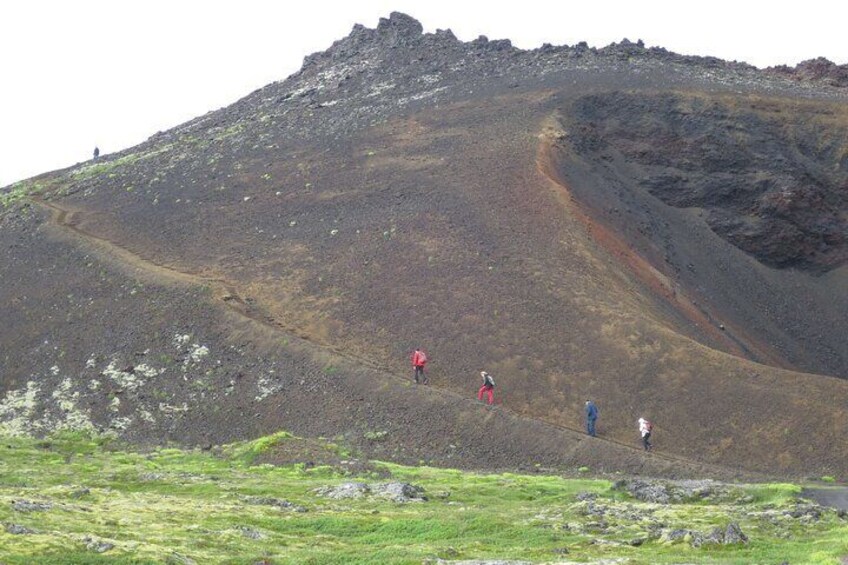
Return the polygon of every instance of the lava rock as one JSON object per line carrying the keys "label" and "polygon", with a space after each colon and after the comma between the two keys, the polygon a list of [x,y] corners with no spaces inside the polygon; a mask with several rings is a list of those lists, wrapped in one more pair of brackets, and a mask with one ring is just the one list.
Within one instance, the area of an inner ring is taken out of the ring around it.
{"label": "lava rock", "polygon": [[366,483],[358,482],[346,482],[334,487],[320,487],[312,491],[321,496],[336,499],[351,499],[362,498],[366,496],[370,493],[370,487]]}
{"label": "lava rock", "polygon": [[38,533],[38,531],[18,524],[5,524],[5,531],[10,534],[17,535],[21,535],[34,534]]}
{"label": "lava rock", "polygon": [[264,539],[268,536],[254,529],[247,526],[237,526],[236,529],[240,531],[243,536],[249,539],[258,540]]}
{"label": "lava rock", "polygon": [[423,502],[427,500],[423,487],[407,483],[393,482],[380,484],[372,485],[371,490],[374,495],[379,497],[388,498],[393,501],[401,503],[416,502]]}
{"label": "lava rock", "polygon": [[290,511],[299,512],[308,512],[305,507],[294,504],[287,500],[268,497],[254,497],[250,496],[243,499],[247,504],[256,505],[271,506]]}
{"label": "lava rock", "polygon": [[12,504],[13,510],[20,512],[28,512],[45,511],[50,510],[53,506],[53,504],[48,502],[36,502],[24,500],[15,500]]}
{"label": "lava rock", "polygon": [[112,549],[116,546],[112,543],[90,537],[87,537],[82,540],[85,544],[87,549],[94,552],[99,553],[103,553]]}

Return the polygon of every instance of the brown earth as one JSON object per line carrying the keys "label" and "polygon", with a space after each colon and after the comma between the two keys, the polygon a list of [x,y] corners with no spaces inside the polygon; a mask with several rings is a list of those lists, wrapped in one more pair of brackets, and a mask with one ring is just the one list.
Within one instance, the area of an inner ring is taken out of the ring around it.
{"label": "brown earth", "polygon": [[[34,432],[79,421],[80,414],[135,441],[223,442],[284,429],[306,436],[342,437],[375,457],[476,468],[580,467],[670,475],[735,474],[732,469],[776,475],[845,475],[848,388],[846,268],[846,119],[844,91],[821,85],[808,87],[742,66],[690,59],[626,44],[600,52],[579,47],[520,51],[498,42],[461,43],[445,33],[421,35],[418,23],[395,14],[375,31],[359,28],[325,53],[309,57],[300,73],[118,155],[31,180],[32,195],[7,208],[0,218],[0,315],[11,322],[0,327],[0,387],[9,392],[0,420],[34,422]],[[410,386],[408,354],[419,344],[430,354],[430,387]],[[636,419],[644,414],[655,422],[658,451],[647,456],[637,449]],[[488,409],[473,400],[481,368],[496,376],[498,405]],[[593,397],[601,408],[599,440],[580,434],[583,400]],[[40,384],[29,413],[19,400],[29,383]]]}

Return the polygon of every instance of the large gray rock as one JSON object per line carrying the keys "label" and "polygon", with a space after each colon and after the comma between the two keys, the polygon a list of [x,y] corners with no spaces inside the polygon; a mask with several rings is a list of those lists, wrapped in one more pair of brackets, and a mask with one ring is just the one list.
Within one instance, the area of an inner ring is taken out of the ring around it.
{"label": "large gray rock", "polygon": [[366,483],[358,482],[347,482],[336,486],[319,487],[313,491],[320,496],[336,499],[353,499],[362,498],[370,494],[371,489]]}
{"label": "large gray rock", "polygon": [[639,479],[617,480],[612,489],[626,491],[639,500],[645,502],[661,504],[668,504],[671,499],[669,491],[665,483],[654,481],[650,481]]}
{"label": "large gray rock", "polygon": [[614,482],[613,489],[627,492],[640,501],[659,504],[680,503],[689,502],[706,499],[728,502],[736,501],[743,494],[739,487],[710,480],[686,480],[674,481],[647,479],[625,479]]}
{"label": "large gray rock", "polygon": [[86,537],[82,540],[85,544],[87,549],[96,553],[103,553],[112,549],[115,547],[113,543],[106,541],[90,537]]}
{"label": "large gray rock", "polygon": [[5,524],[5,531],[10,534],[17,535],[21,535],[34,534],[38,533],[38,531],[18,524]]}
{"label": "large gray rock", "polygon": [[725,529],[723,539],[721,542],[726,545],[733,544],[748,544],[748,538],[742,531],[738,524],[734,523],[730,523]]}
{"label": "large gray rock", "polygon": [[371,490],[374,495],[390,499],[395,502],[403,503],[412,502],[423,502],[427,500],[422,487],[407,483],[392,482],[372,485]]}
{"label": "large gray rock", "polygon": [[242,499],[248,504],[266,506],[272,506],[284,510],[298,512],[308,512],[305,507],[297,505],[286,500],[269,497],[246,496]]}
{"label": "large gray rock", "polygon": [[252,528],[248,526],[241,525],[236,527],[237,530],[240,531],[243,536],[249,539],[256,540],[265,539],[267,536],[261,532]]}
{"label": "large gray rock", "polygon": [[673,543],[681,541],[690,543],[692,547],[700,547],[708,545],[722,545],[747,544],[749,540],[737,523],[731,523],[724,527],[719,527],[715,528],[708,534],[696,530],[684,529],[675,529],[664,531],[660,538],[660,542],[669,543]]}
{"label": "large gray rock", "polygon": [[348,482],[335,486],[320,487],[312,491],[321,496],[336,499],[353,499],[371,496],[386,498],[398,503],[423,502],[427,500],[422,487],[406,483],[396,482],[368,484],[360,482]]}
{"label": "large gray rock", "polygon": [[12,509],[19,512],[25,512],[45,511],[50,510],[53,506],[53,504],[48,502],[37,502],[25,500],[16,500],[12,502]]}

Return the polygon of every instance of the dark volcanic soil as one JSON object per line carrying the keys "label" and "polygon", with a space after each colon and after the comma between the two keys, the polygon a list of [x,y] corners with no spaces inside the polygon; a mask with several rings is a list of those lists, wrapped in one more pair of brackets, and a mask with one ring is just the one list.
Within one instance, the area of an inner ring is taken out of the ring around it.
{"label": "dark volcanic soil", "polygon": [[[780,78],[738,63],[684,57],[626,42],[598,51],[580,45],[524,51],[484,38],[462,44],[449,31],[422,35],[419,23],[397,13],[374,30],[359,27],[327,51],[308,57],[301,71],[230,106],[153,137],[136,148],[17,185],[13,203],[0,215],[0,317],[0,345],[1,425],[8,431],[41,433],[61,427],[111,429],[133,440],[215,443],[286,429],[305,436],[341,436],[376,457],[480,468],[529,468],[579,465],[657,474],[723,473],[709,464],[776,474],[844,474],[848,392],[846,347],[845,138],[845,90]],[[430,388],[409,385],[408,355],[419,344],[430,353]],[[638,416],[655,420],[658,451],[650,456],[634,449]],[[496,377],[498,407],[490,410],[472,401],[483,367]],[[602,409],[598,441],[580,434],[583,401],[593,397]]]}
{"label": "dark volcanic soil", "polygon": [[717,234],[769,266],[821,273],[844,265],[848,259],[848,135],[848,113],[843,104],[835,105],[748,96],[705,96],[671,93],[651,95],[618,92],[584,97],[575,102],[573,111],[575,148],[584,155],[599,161],[613,161],[617,155],[631,168],[639,168],[641,185],[665,203],[675,207],[703,209],[707,223]]}
{"label": "dark volcanic soil", "polygon": [[[843,106],[787,98],[671,93],[638,95],[617,92],[580,98],[568,110],[569,139],[558,150],[566,161],[561,170],[581,201],[596,212],[601,222],[614,226],[642,254],[649,257],[687,296],[696,309],[731,337],[748,356],[762,362],[838,376],[848,375],[848,350],[840,330],[848,298],[845,293],[848,207],[848,114]],[[715,239],[713,233],[745,253],[739,253]],[[589,178],[604,179],[603,183],[586,182]],[[582,156],[577,163],[570,151]]]}

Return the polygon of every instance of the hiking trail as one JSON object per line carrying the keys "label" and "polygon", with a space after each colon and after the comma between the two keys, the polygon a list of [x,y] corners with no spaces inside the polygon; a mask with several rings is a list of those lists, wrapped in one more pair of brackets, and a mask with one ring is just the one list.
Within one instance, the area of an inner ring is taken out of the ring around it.
{"label": "hiking trail", "polygon": [[[399,376],[365,358],[338,349],[330,345],[316,343],[261,310],[239,291],[235,284],[219,276],[187,271],[154,260],[111,240],[82,228],[83,211],[65,207],[39,197],[32,197],[30,201],[49,214],[49,224],[63,235],[92,248],[117,268],[134,270],[138,274],[164,285],[205,286],[211,289],[214,302],[248,321],[298,340],[314,351],[328,351],[339,357],[355,361],[379,374],[381,379],[409,385],[409,380]],[[434,394],[453,398],[475,409],[484,409],[492,412],[501,411],[511,417],[545,426],[574,435],[575,444],[563,452],[564,456],[579,450],[583,441],[604,442],[623,448],[634,454],[641,454],[642,448],[615,439],[599,437],[591,438],[582,430],[530,416],[505,408],[500,403],[495,407],[483,406],[475,397],[464,395],[449,389],[420,385],[421,394]],[[653,452],[650,457],[684,465],[690,465],[721,473],[735,470],[665,453]]]}

